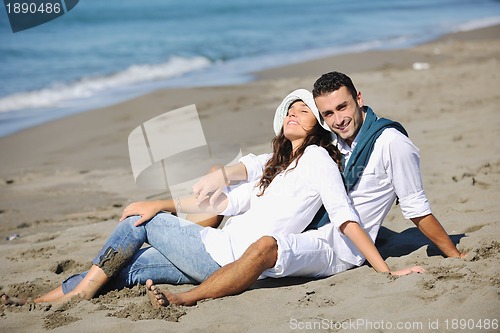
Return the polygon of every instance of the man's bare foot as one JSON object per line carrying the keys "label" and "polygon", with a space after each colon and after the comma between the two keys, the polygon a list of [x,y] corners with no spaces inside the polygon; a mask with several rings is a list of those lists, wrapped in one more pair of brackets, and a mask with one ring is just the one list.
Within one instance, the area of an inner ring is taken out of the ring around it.
{"label": "man's bare foot", "polygon": [[1,299],[0,297],[1,303],[2,304],[7,305],[22,306],[28,303],[31,303],[32,301],[30,298],[26,299],[22,299],[18,298],[10,297],[6,294],[2,294]]}
{"label": "man's bare foot", "polygon": [[152,303],[153,307],[166,306],[170,304],[190,306],[195,305],[196,301],[192,302],[183,297],[183,294],[174,294],[166,290],[162,290],[154,284],[152,280],[148,279],[146,282],[146,287],[148,291],[148,295]]}
{"label": "man's bare foot", "polygon": [[[152,280],[148,279],[146,282],[146,288],[147,294],[150,300],[151,304],[153,308],[160,308],[160,306],[163,306],[163,301],[162,299],[162,304],[160,304],[160,299],[157,298],[157,292],[156,292],[158,288],[154,285]],[[158,297],[160,297],[164,294],[162,294]]]}
{"label": "man's bare foot", "polygon": [[158,308],[161,306],[167,306],[170,304],[165,293],[156,286],[150,278],[146,282],[146,287],[148,296],[150,299],[153,308]]}

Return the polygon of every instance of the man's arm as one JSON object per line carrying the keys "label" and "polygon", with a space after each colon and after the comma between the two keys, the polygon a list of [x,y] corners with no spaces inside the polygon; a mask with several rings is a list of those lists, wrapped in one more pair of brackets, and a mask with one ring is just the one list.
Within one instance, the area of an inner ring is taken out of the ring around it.
{"label": "man's arm", "polygon": [[423,187],[420,170],[420,156],[419,151],[409,139],[402,135],[398,134],[388,145],[390,159],[389,168],[389,172],[391,173],[396,194],[399,198],[400,206],[405,217],[411,219],[423,234],[431,240],[443,253],[446,257],[463,257],[463,255],[458,251],[442,226],[431,212]]}
{"label": "man's arm", "polygon": [[422,217],[411,218],[412,221],[426,237],[427,237],[440,249],[445,256],[450,257],[463,258],[466,254],[460,253],[442,226],[433,214],[430,214]]}

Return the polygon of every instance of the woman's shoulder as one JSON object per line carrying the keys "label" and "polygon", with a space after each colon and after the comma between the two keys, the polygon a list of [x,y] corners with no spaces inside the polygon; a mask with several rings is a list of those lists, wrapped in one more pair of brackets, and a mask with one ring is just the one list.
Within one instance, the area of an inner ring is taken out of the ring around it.
{"label": "woman's shoulder", "polygon": [[299,162],[299,165],[302,164],[301,168],[309,175],[310,175],[309,180],[315,182],[319,181],[321,182],[325,180],[325,175],[331,175],[335,174],[339,170],[337,165],[328,152],[325,148],[315,145],[311,145],[306,148],[302,157]]}
{"label": "woman's shoulder", "polygon": [[319,162],[323,160],[333,161],[327,150],[323,147],[319,146],[312,144],[314,145],[310,145],[305,149],[303,157],[307,157],[307,159],[314,160],[318,161]]}
{"label": "woman's shoulder", "polygon": [[310,144],[312,145],[307,146],[304,152],[305,155],[307,153],[312,155],[316,154],[320,155],[322,154],[326,154],[328,157],[328,153],[327,150],[323,147],[319,146],[315,144]]}

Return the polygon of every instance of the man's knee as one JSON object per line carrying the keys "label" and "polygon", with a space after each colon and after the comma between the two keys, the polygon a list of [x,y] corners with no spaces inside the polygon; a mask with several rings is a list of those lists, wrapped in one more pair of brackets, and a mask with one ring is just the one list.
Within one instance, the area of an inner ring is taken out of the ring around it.
{"label": "man's knee", "polygon": [[278,253],[278,247],[276,239],[270,236],[263,236],[251,245],[250,246],[245,253],[250,257],[250,259],[258,262],[266,268],[270,268],[274,266],[276,262]]}

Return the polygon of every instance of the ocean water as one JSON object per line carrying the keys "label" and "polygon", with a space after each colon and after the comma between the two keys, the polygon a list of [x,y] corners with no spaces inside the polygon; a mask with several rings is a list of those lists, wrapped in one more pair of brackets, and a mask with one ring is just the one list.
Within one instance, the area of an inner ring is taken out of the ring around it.
{"label": "ocean water", "polygon": [[166,0],[135,1],[129,0],[81,0],[73,10],[50,22],[28,30],[13,33],[9,25],[5,7],[0,7],[0,136],[4,136],[28,127],[70,114],[118,102],[159,88],[242,83],[252,80],[253,71],[334,54],[365,50],[409,47],[435,38],[446,33],[483,27],[500,23],[500,0],[366,0],[350,1],[318,0],[313,2],[294,0],[213,0],[209,1],[193,0],[180,1]]}

